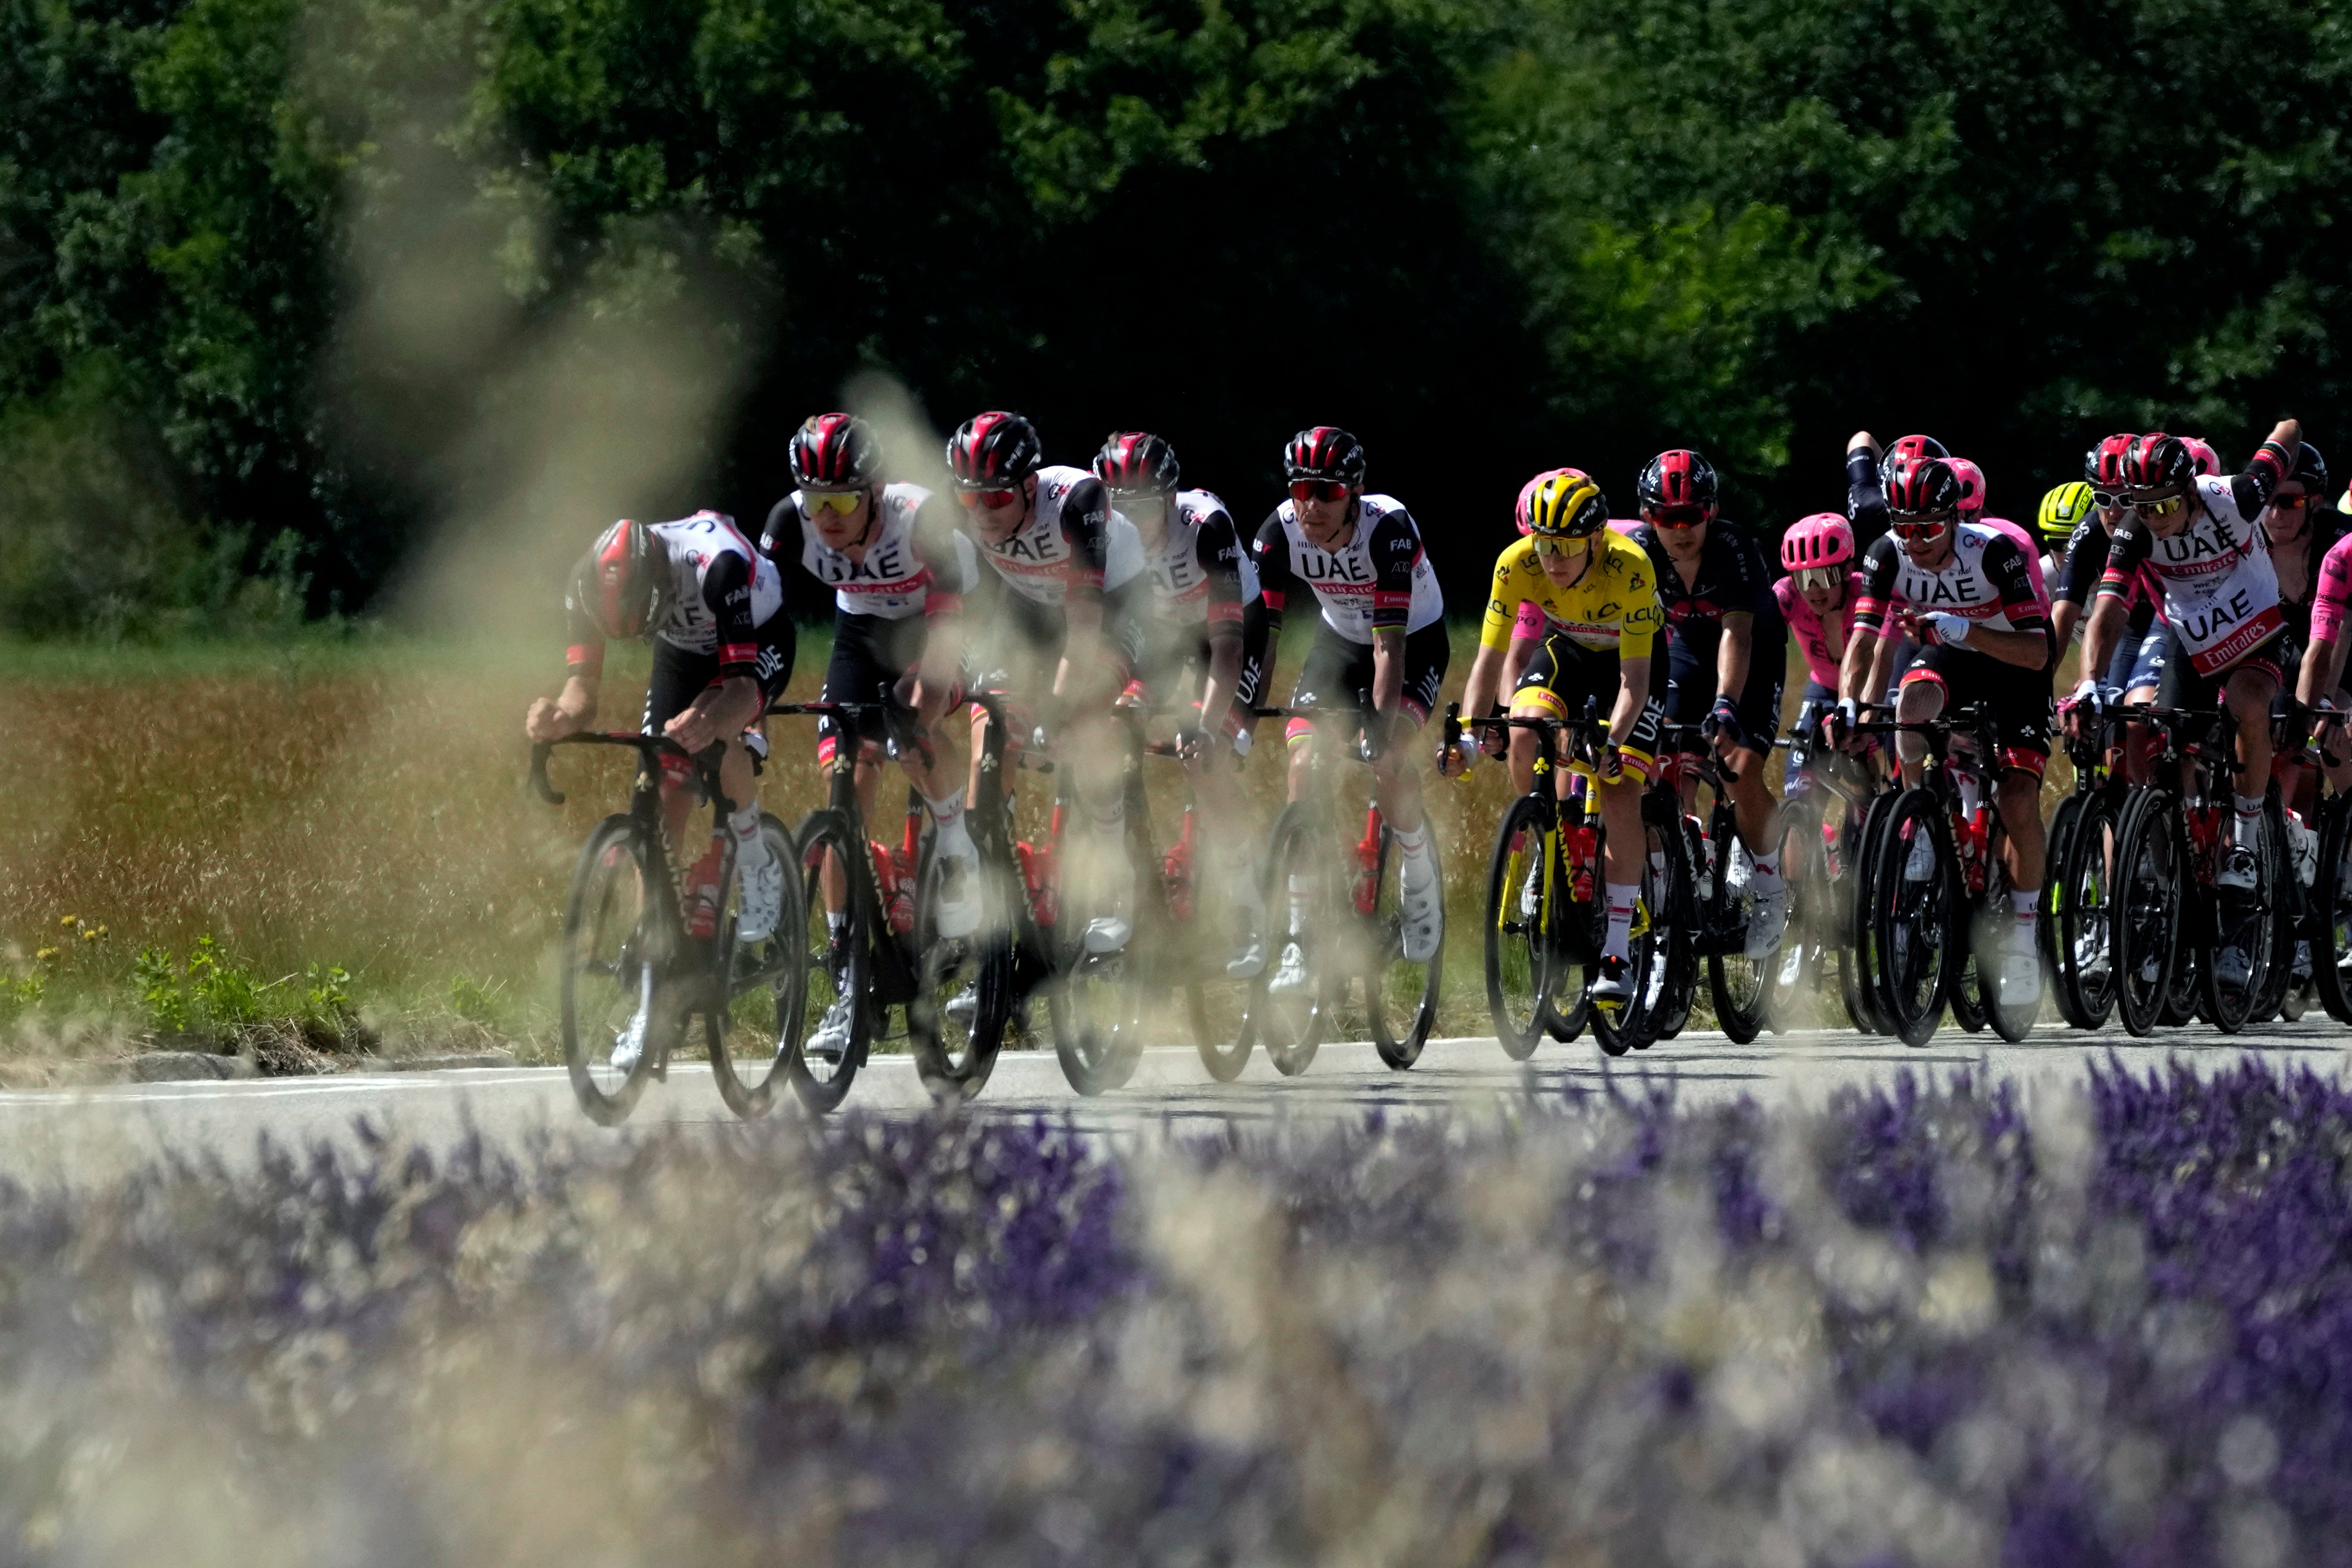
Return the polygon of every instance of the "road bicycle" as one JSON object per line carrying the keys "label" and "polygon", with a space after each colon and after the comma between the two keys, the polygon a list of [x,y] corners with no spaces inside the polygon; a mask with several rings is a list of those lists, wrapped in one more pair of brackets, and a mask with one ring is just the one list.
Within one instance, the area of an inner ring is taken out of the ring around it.
{"label": "road bicycle", "polygon": [[2115,1008],[2116,991],[2110,943],[2116,831],[2131,794],[2129,783],[2109,766],[2109,733],[2129,722],[2124,715],[2109,714],[2100,722],[2082,726],[2065,746],[2075,771],[2074,787],[2055,810],[2048,828],[2048,866],[2042,931],[2044,962],[2052,976],[2052,993],[2069,1026],[2085,1030],[2104,1026]]}
{"label": "road bicycle", "polygon": [[[1643,791],[1645,844],[1640,893],[1627,952],[1629,1001],[1616,1009],[1592,1005],[1590,987],[1598,980],[1606,933],[1605,829],[1598,805],[1598,763],[1608,734],[1596,700],[1591,699],[1580,719],[1491,715],[1470,725],[1528,730],[1538,738],[1531,787],[1505,809],[1490,858],[1483,926],[1486,989],[1498,1044],[1515,1060],[1529,1058],[1546,1037],[1570,1042],[1589,1026],[1602,1051],[1614,1057],[1652,1043],[1666,988],[1668,935],[1662,917],[1675,902],[1676,870],[1686,863],[1678,802],[1661,806],[1654,791]],[[1444,739],[1449,747],[1464,743],[1458,704],[1448,708]]]}
{"label": "road bicycle", "polygon": [[[1738,838],[1735,805],[1728,788],[1738,775],[1714,752],[1712,738],[1700,724],[1664,726],[1659,764],[1649,792],[1661,794],[1660,811],[1670,805],[1684,826],[1684,863],[1696,874],[1675,881],[1669,905],[1668,978],[1655,1038],[1673,1037],[1685,1026],[1696,993],[1699,959],[1705,963],[1717,1024],[1734,1043],[1751,1043],[1763,1026],[1774,964],[1748,957],[1745,945],[1756,899],[1738,869],[1748,859]],[[1681,780],[1692,773],[1711,791],[1711,807],[1705,825],[1681,809]],[[1700,750],[1677,752],[1678,747],[1695,742]]]}
{"label": "road bicycle", "polygon": [[[1443,945],[1423,963],[1404,958],[1402,942],[1402,855],[1374,796],[1367,805],[1360,836],[1348,839],[1334,816],[1326,758],[1338,729],[1356,736],[1352,760],[1370,767],[1355,712],[1308,706],[1250,710],[1258,718],[1304,719],[1311,724],[1307,786],[1275,819],[1263,865],[1269,963],[1252,985],[1248,1005],[1257,1037],[1277,1071],[1290,1077],[1304,1071],[1347,1003],[1350,982],[1360,982],[1364,1013],[1376,1049],[1386,1065],[1402,1071],[1416,1062],[1435,1022],[1444,953]],[[1296,946],[1307,983],[1286,994],[1272,988],[1286,947]],[[1425,828],[1433,869],[1444,885],[1436,831]]]}
{"label": "road bicycle", "polygon": [[1827,991],[1833,965],[1840,1001],[1853,1026],[1867,1033],[1886,1033],[1862,982],[1862,964],[1854,918],[1856,889],[1872,858],[1864,847],[1865,827],[1874,805],[1891,808],[1892,796],[1881,793],[1864,763],[1821,745],[1816,726],[1802,714],[1797,731],[1775,743],[1788,748],[1788,780],[1780,810],[1783,879],[1790,891],[1790,922],[1780,949],[1769,969],[1764,1016],[1775,1034],[1787,1032],[1796,996],[1806,988]]}
{"label": "road bicycle", "polygon": [[[787,876],[775,935],[759,943],[736,942],[740,891],[728,818],[733,808],[719,784],[719,745],[693,756],[667,737],[628,732],[583,731],[531,747],[529,785],[548,805],[565,803],[546,773],[553,746],[608,745],[636,751],[638,768],[628,810],[604,818],[588,835],[567,899],[559,956],[561,1033],[570,1079],[582,1110],[599,1125],[615,1126],[631,1112],[649,1079],[662,1079],[698,1016],[708,1059],[724,1103],[746,1120],[766,1114],[796,1055],[808,990],[806,963],[793,934],[804,921],[798,886]],[[684,869],[675,866],[663,825],[661,758],[683,760],[694,770],[712,811],[711,831],[702,853]],[[794,841],[781,822],[763,812],[759,822],[767,848],[785,867],[794,863]],[[615,1067],[614,1049],[633,1031],[639,1046],[634,1060]]]}
{"label": "road bicycle", "polygon": [[[896,844],[871,838],[855,788],[861,720],[872,713],[884,720],[886,759],[929,742],[917,732],[913,710],[884,692],[873,700],[786,703],[770,706],[769,715],[833,718],[841,738],[827,766],[828,803],[807,815],[796,833],[814,1018],[846,1014],[846,1044],[821,1051],[805,1039],[791,1063],[793,1086],[807,1108],[822,1115],[838,1107],[877,1041],[890,1038],[890,1010],[902,1009],[905,1039],[919,1078],[936,1100],[961,1100],[978,1096],[993,1070],[1012,1008],[1018,879],[1009,846],[1006,811],[1001,797],[1003,725],[993,725],[984,742],[979,787],[965,814],[974,851],[978,922],[968,936],[941,937],[936,921],[941,874],[927,806],[910,785]],[[842,900],[843,926],[835,932],[826,916],[828,881]],[[993,700],[983,694],[968,699],[986,708]]]}

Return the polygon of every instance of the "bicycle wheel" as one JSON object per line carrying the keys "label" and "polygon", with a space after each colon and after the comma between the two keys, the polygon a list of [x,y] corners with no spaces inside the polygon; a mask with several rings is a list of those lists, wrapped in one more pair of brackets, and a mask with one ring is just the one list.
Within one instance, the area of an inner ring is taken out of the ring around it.
{"label": "bicycle wheel", "polygon": [[1978,974],[1975,951],[1972,944],[1963,954],[1947,997],[1948,1011],[1955,1025],[1969,1034],[1980,1033],[1986,1027],[1987,1018],[1983,997],[1984,988]]}
{"label": "bicycle wheel", "polygon": [[2210,889],[2210,942],[2200,953],[2204,1013],[2218,1029],[2237,1033],[2260,1017],[2278,951],[2278,926],[2285,915],[2283,879],[2287,874],[2283,826],[2266,808],[2257,832],[2255,886],[2252,889]]}
{"label": "bicycle wheel", "polygon": [[[1407,960],[1402,950],[1402,853],[1394,846],[1392,830],[1383,826],[1376,871],[1375,906],[1367,940],[1370,950],[1363,973],[1365,1006],[1376,1049],[1386,1065],[1401,1071],[1415,1063],[1436,1019],[1444,956],[1444,942],[1424,963]],[[1432,862],[1443,886],[1435,825],[1424,815],[1423,828]]]}
{"label": "bicycle wheel", "polygon": [[718,956],[724,968],[715,978],[725,1006],[706,1014],[706,1037],[710,1063],[721,1100],[741,1118],[751,1121],[766,1114],[777,1101],[779,1086],[790,1079],[785,1064],[792,1042],[798,1042],[807,990],[807,952],[802,938],[807,921],[793,837],[782,822],[763,812],[761,818],[761,838],[783,872],[781,906],[773,933],[764,942],[747,945],[731,940],[740,914],[740,877],[734,879],[722,916]]}
{"label": "bicycle wheel", "polygon": [[1886,818],[1872,893],[1871,932],[1879,968],[1879,1004],[1894,1033],[1910,1046],[1923,1046],[1935,1031],[1962,959],[1964,906],[1943,803],[1925,786],[1904,790]]}
{"label": "bicycle wheel", "polygon": [[2278,902],[2271,921],[2273,937],[2271,963],[2257,997],[2253,1019],[2258,1023],[2284,1017],[2291,1021],[2302,1012],[2300,991],[2294,979],[2296,942],[2305,934],[2306,901],[2287,842],[2284,803],[2275,784],[2267,792],[2264,814],[2265,832],[2275,845],[2280,867],[2275,880]]}
{"label": "bicycle wheel", "polygon": [[1822,839],[1822,810],[1819,801],[1811,797],[1784,804],[1781,810],[1782,876],[1789,893],[1789,921],[1780,950],[1762,964],[1763,987],[1759,1005],[1761,1022],[1777,1035],[1786,1034],[1798,994],[1807,982],[1822,972],[1823,950],[1821,903],[1825,894],[1826,868]]}
{"label": "bicycle wheel", "polygon": [[2091,1030],[2104,1026],[2116,1005],[2116,977],[2112,959],[2110,907],[2118,826],[2116,795],[2103,789],[2090,795],[2074,814],[2063,855],[2053,854],[2047,862],[2057,874],[2050,879],[2051,898],[2044,912],[2045,946],[2051,956],[2054,993],[2071,1026]]}
{"label": "bicycle wheel", "polygon": [[1872,918],[1885,828],[1901,792],[1890,789],[1872,797],[1859,822],[1848,828],[1843,857],[1845,892],[1830,906],[1840,928],[1841,999],[1857,1030],[1870,1036],[1894,1033],[1879,999],[1881,981]]}
{"label": "bicycle wheel", "polygon": [[[1268,928],[1278,934],[1268,942],[1270,965],[1253,992],[1252,1014],[1269,1060],[1283,1076],[1297,1076],[1311,1063],[1333,1005],[1327,993],[1327,945],[1337,915],[1329,869],[1337,851],[1328,834],[1318,834],[1315,812],[1303,802],[1286,805],[1275,823],[1265,867],[1265,900]],[[1297,978],[1297,984],[1276,989],[1286,972]],[[1289,950],[1297,950],[1295,966]]]}
{"label": "bicycle wheel", "polygon": [[1710,910],[1702,905],[1701,869],[1707,850],[1696,821],[1677,812],[1681,825],[1682,861],[1689,875],[1670,879],[1663,890],[1666,902],[1648,905],[1664,926],[1667,957],[1663,968],[1664,976],[1644,1044],[1676,1036],[1687,1024],[1704,971],[1698,937]]}
{"label": "bicycle wheel", "polygon": [[[786,1065],[794,1091],[805,1108],[817,1115],[828,1114],[841,1104],[867,1053],[874,1011],[870,996],[874,969],[873,935],[877,910],[868,847],[842,813],[824,807],[804,817],[796,835],[803,888],[802,907],[806,999]],[[832,934],[821,880],[827,860],[840,868],[846,886],[845,921],[837,942]]]}
{"label": "bicycle wheel", "polygon": [[1984,1020],[2002,1040],[2013,1044],[2022,1041],[2039,1016],[2043,986],[2042,954],[2037,921],[2032,986],[2029,994],[2011,1001],[2001,984],[2008,942],[2017,921],[2010,883],[1996,841],[1984,896],[1970,910],[1969,939],[1979,1006]]}
{"label": "bicycle wheel", "polygon": [[1484,923],[1485,979],[1491,1019],[1501,1048],[1514,1061],[1531,1057],[1545,1034],[1550,990],[1559,970],[1548,928],[1553,886],[1543,854],[1553,811],[1531,796],[1517,797],[1503,815],[1491,859]]}
{"label": "bicycle wheel", "polygon": [[[1763,1026],[1772,991],[1773,962],[1748,958],[1743,945],[1756,900],[1750,889],[1734,887],[1729,877],[1736,837],[1736,815],[1728,800],[1718,800],[1710,820],[1718,846],[1714,874],[1699,894],[1709,915],[1706,923],[1716,949],[1707,954],[1707,977],[1717,1025],[1730,1040],[1743,1045],[1754,1041]],[[1784,928],[1783,945],[1789,942],[1790,931]]]}
{"label": "bicycle wheel", "polygon": [[2313,891],[2314,917],[2311,921],[2314,978],[2319,1000],[2329,1016],[2340,1023],[2352,1024],[2352,795],[2339,795],[2330,798],[2322,820],[2319,865]]}
{"label": "bicycle wheel", "polygon": [[[669,1029],[663,1016],[671,1011],[657,984],[662,942],[656,908],[649,898],[648,849],[643,828],[633,817],[618,815],[605,818],[590,835],[576,869],[563,921],[560,966],[561,1029],[569,1075],[583,1112],[601,1126],[614,1126],[629,1115],[659,1054],[657,1035]],[[616,1068],[612,1055],[633,1029],[640,1044],[635,1061]]]}
{"label": "bicycle wheel", "polygon": [[992,1073],[1011,1016],[1014,982],[1014,921],[1020,879],[1003,853],[974,837],[978,863],[969,874],[975,878],[980,921],[968,935],[950,939],[938,933],[937,907],[941,870],[931,843],[925,844],[919,874],[915,920],[917,960],[914,993],[907,1010],[909,1046],[918,1075],[936,1102],[950,1103],[977,1098]]}
{"label": "bicycle wheel", "polygon": [[[1656,1039],[1656,1026],[1675,979],[1669,970],[1678,957],[1669,923],[1680,905],[1678,889],[1687,889],[1692,879],[1678,801],[1651,795],[1643,802],[1644,850],[1637,908],[1628,945],[1628,980],[1632,994],[1626,1005],[1614,1009],[1595,1005],[1591,1012],[1591,1024],[1602,1048],[1617,1055],[1626,1048],[1645,1049]],[[1695,985],[1696,955],[1685,942],[1679,959],[1689,967],[1688,982]]]}
{"label": "bicycle wheel", "polygon": [[2107,949],[2111,958],[2116,1009],[2127,1032],[2141,1038],[2152,1033],[2174,999],[2173,978],[2179,965],[2179,896],[2186,884],[2177,801],[2167,790],[2142,788],[2134,790],[2121,811],[2107,894],[2110,923]]}
{"label": "bicycle wheel", "polygon": [[1222,868],[1211,869],[1207,858],[1196,857],[1192,869],[1192,910],[1189,918],[1175,923],[1183,939],[1180,946],[1188,978],[1184,985],[1186,1007],[1198,1054],[1213,1080],[1231,1082],[1246,1068],[1256,1040],[1257,1026],[1254,1007],[1261,977],[1232,978],[1224,972],[1234,936],[1253,917],[1263,922],[1263,905],[1254,917],[1235,900],[1234,888]]}
{"label": "bicycle wheel", "polygon": [[1148,971],[1153,945],[1160,937],[1157,914],[1158,866],[1152,865],[1139,805],[1131,794],[1125,815],[1126,829],[1113,853],[1123,853],[1129,860],[1130,932],[1126,947],[1115,952],[1091,952],[1087,946],[1087,927],[1108,909],[1106,868],[1073,863],[1069,856],[1086,841],[1066,837],[1057,861],[1062,878],[1062,901],[1054,933],[1055,975],[1047,997],[1057,1057],[1071,1088],[1083,1096],[1095,1096],[1123,1086],[1133,1074],[1142,1052]]}

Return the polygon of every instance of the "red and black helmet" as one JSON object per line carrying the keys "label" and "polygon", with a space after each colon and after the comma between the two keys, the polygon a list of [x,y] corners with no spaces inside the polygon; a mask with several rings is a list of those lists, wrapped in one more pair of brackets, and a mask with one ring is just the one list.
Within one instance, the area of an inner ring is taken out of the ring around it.
{"label": "red and black helmet", "polygon": [[946,455],[953,486],[960,489],[1010,489],[1037,471],[1042,465],[1042,444],[1033,425],[1020,414],[1004,411],[990,411],[973,416],[960,426],[947,445]]}
{"label": "red and black helmet", "polygon": [[648,524],[623,519],[605,530],[575,567],[569,599],[571,605],[583,610],[602,635],[612,641],[636,638],[667,616],[667,584]]}
{"label": "red and black helmet", "polygon": [[1704,457],[1695,451],[1678,448],[1666,450],[1654,457],[1642,471],[1637,485],[1638,504],[1644,510],[1681,510],[1696,508],[1711,518],[1717,507],[1718,482],[1716,471]]}
{"label": "red and black helmet", "polygon": [[1366,462],[1362,446],[1350,433],[1341,427],[1319,426],[1297,433],[1285,450],[1286,482],[1318,480],[1339,483],[1360,490],[1365,480]]}
{"label": "red and black helmet", "polygon": [[871,486],[879,473],[882,459],[879,444],[867,422],[845,413],[835,412],[810,416],[796,429],[790,445],[790,468],[796,485],[803,489],[852,489]]}
{"label": "red and black helmet", "polygon": [[2137,437],[2128,433],[2110,435],[2084,454],[2084,479],[2096,493],[2117,494],[2127,485],[2124,476],[2126,458]]}
{"label": "red and black helmet", "polygon": [[2123,463],[2123,484],[2131,491],[2152,499],[2187,493],[2197,477],[2196,458],[2185,441],[2160,432],[2136,437],[2126,451]]}
{"label": "red and black helmet", "polygon": [[1885,493],[1889,512],[1899,517],[1927,519],[1957,517],[1965,495],[1964,485],[1948,462],[1942,458],[1919,456],[1899,461],[1885,479]]}
{"label": "red and black helmet", "polygon": [[1896,468],[1903,462],[1948,458],[1951,455],[1945,445],[1932,437],[1922,434],[1904,436],[1887,447],[1882,455],[1880,464],[1882,484],[1888,480]]}
{"label": "red and black helmet", "polygon": [[1152,433],[1112,432],[1092,461],[1092,471],[1113,492],[1151,492],[1169,494],[1180,489],[1181,468],[1171,443]]}

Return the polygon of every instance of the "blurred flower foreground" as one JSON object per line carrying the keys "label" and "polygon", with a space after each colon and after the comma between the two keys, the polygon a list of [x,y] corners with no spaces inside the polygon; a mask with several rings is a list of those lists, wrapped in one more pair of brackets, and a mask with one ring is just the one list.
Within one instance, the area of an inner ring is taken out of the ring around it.
{"label": "blurred flower foreground", "polygon": [[1050,1123],[856,1121],[461,1152],[446,1163],[378,1141],[363,1158],[270,1153],[257,1173],[183,1164],[93,1191],[0,1194],[0,1563],[349,1563],[1995,1564],[2352,1563],[2352,1272],[2346,1268],[2352,1095],[2316,1076],[2254,1065],[2214,1076],[2095,1074],[2084,1093],[2035,1104],[1969,1079],[1842,1098],[1820,1114],[1682,1109],[1649,1091],[1529,1101],[1496,1119],[1263,1131],[1120,1152]]}

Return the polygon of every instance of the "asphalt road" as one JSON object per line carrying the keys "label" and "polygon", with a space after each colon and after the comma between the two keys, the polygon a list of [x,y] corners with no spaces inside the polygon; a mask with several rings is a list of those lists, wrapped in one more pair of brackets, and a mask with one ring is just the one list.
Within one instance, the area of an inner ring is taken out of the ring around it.
{"label": "asphalt road", "polygon": [[[1496,1112],[1578,1083],[1599,1089],[1607,1078],[1667,1080],[1690,1102],[1749,1094],[1766,1102],[1818,1103],[1843,1085],[1891,1081],[1897,1073],[1976,1068],[2019,1080],[2033,1096],[2074,1085],[2110,1051],[2142,1072],[2177,1058],[2203,1071],[2251,1052],[2332,1074],[2341,1070],[2352,1033],[2319,1015],[2231,1037],[2202,1026],[2164,1031],[2152,1040],[2044,1026],[2020,1046],[1948,1029],[1918,1050],[1844,1032],[1798,1032],[1737,1047],[1718,1034],[1693,1034],[1612,1061],[1587,1041],[1543,1047],[1527,1064],[1509,1062],[1491,1038],[1433,1041],[1412,1071],[1388,1070],[1367,1044],[1328,1045],[1303,1076],[1282,1079],[1259,1056],[1234,1084],[1211,1082],[1190,1047],[1149,1050],[1129,1087],[1090,1100],[1071,1093],[1051,1052],[1007,1053],[976,1109],[982,1114],[1068,1116],[1079,1126],[1120,1137],[1181,1134],[1227,1123],[1263,1125],[1292,1118]],[[503,1144],[545,1132],[560,1137],[613,1137],[579,1115],[561,1068],[518,1068],[0,1092],[0,1173],[35,1181],[100,1179],[167,1152],[248,1163],[268,1138],[284,1147],[352,1142],[360,1121],[399,1139],[444,1149],[478,1129]],[[700,1063],[685,1063],[645,1093],[628,1127],[733,1122]],[[929,1101],[905,1057],[878,1057],[859,1075],[848,1106],[892,1115],[920,1112]]]}

